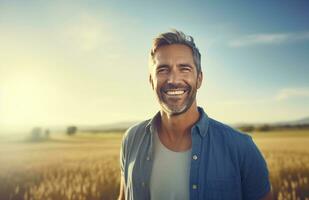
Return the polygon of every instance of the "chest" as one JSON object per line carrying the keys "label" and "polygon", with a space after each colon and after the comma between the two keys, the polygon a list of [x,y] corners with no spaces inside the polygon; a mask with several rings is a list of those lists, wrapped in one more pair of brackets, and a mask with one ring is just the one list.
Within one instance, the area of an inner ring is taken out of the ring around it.
{"label": "chest", "polygon": [[191,148],[192,144],[192,139],[189,133],[185,133],[175,138],[174,139],[167,134],[167,133],[162,132],[161,132],[154,133],[155,137],[154,135],[155,140],[163,145],[167,148],[173,151],[177,152],[181,152],[186,151]]}
{"label": "chest", "polygon": [[[237,152],[231,147],[222,145],[216,146],[213,142],[212,144],[201,140],[192,140],[192,149],[188,158],[188,172],[187,185],[190,197],[190,199],[241,199],[241,187],[240,168],[237,156]],[[128,166],[128,174],[127,185],[136,193],[141,193],[147,197],[150,197],[151,174],[157,168],[154,162],[154,157],[149,157],[144,148],[136,152],[136,154],[131,156]],[[156,176],[162,179],[168,177],[163,174],[157,173]],[[173,184],[177,184],[177,180],[168,178]]]}
{"label": "chest", "polygon": [[190,168],[190,164],[191,150],[186,151],[182,152],[176,152],[172,151],[164,146],[157,138],[155,142],[155,147],[152,166],[150,182],[150,193],[151,199],[169,199],[174,200],[178,199],[189,200],[189,190]]}

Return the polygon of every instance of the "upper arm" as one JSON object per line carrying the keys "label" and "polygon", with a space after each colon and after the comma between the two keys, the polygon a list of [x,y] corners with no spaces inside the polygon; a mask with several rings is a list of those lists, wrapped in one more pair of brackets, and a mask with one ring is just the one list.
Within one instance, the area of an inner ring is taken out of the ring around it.
{"label": "upper arm", "polygon": [[266,162],[261,153],[250,137],[249,137],[244,146],[245,147],[243,150],[244,154],[243,161],[241,167],[242,195],[244,199],[265,199],[263,198],[269,199],[271,195],[269,195],[271,188],[270,184],[268,171]]}

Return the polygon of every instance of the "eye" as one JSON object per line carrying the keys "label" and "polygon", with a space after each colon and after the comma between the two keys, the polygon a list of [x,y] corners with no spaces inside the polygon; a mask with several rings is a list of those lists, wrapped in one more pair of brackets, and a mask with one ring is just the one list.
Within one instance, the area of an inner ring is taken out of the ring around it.
{"label": "eye", "polygon": [[181,71],[186,72],[190,72],[191,70],[191,68],[187,66],[183,66],[182,68],[181,66]]}
{"label": "eye", "polygon": [[157,69],[157,73],[167,73],[168,72],[168,68],[166,67],[161,67]]}

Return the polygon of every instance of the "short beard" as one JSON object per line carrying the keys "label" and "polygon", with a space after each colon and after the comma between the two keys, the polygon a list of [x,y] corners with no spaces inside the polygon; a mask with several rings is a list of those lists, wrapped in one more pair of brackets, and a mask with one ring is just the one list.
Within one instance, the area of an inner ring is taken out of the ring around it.
{"label": "short beard", "polygon": [[[195,91],[192,95],[188,97],[188,101],[186,102],[185,102],[184,106],[179,109],[175,108],[170,108],[168,105],[164,103],[162,95],[161,97],[160,103],[165,113],[169,115],[170,116],[175,116],[180,115],[186,112],[190,109],[196,98],[196,89]],[[189,92],[192,92],[192,88],[190,86]]]}

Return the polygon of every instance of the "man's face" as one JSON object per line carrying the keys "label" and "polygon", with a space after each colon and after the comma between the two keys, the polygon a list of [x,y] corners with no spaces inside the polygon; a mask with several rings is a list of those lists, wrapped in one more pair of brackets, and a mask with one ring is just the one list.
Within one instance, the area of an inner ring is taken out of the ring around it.
{"label": "man's face", "polygon": [[188,46],[180,44],[173,44],[171,45],[166,45],[158,48],[154,56],[154,64],[151,69],[149,80],[155,92],[156,92],[157,98],[162,108],[167,114],[172,115],[178,115],[183,113],[187,111],[196,100],[196,93],[198,88],[200,88],[202,81],[202,73],[198,73],[193,59],[192,50]]}

